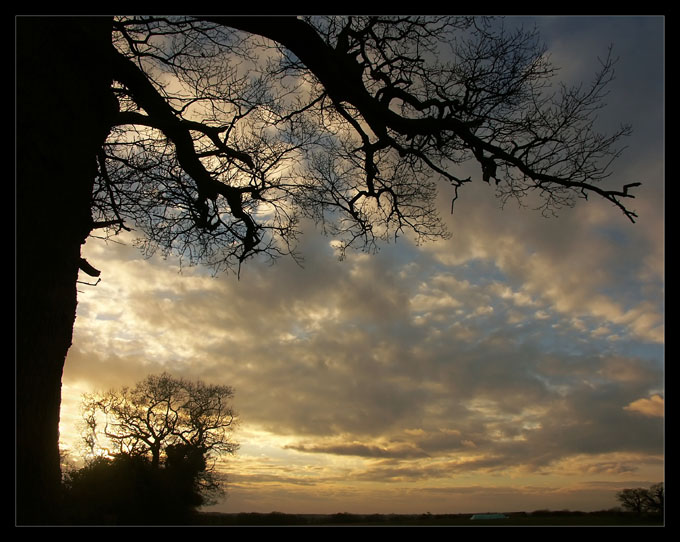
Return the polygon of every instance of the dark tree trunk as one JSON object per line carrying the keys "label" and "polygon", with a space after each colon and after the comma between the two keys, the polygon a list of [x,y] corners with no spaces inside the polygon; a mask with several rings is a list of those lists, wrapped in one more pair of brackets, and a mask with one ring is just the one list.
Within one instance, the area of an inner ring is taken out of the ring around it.
{"label": "dark tree trunk", "polygon": [[95,156],[106,137],[115,111],[107,60],[111,46],[111,20],[107,18],[18,17],[16,21],[17,175],[16,192],[16,519],[18,524],[56,523],[59,519],[60,472],[58,443],[62,369],[71,342],[77,301],[76,285],[82,245],[91,229],[91,196],[96,167]]}

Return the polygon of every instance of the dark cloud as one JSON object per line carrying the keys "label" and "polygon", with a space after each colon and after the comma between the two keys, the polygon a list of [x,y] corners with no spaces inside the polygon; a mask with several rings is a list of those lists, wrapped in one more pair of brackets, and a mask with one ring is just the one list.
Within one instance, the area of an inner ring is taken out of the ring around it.
{"label": "dark cloud", "polygon": [[398,445],[386,447],[356,443],[342,443],[326,445],[320,444],[289,446],[287,448],[307,453],[324,453],[329,454],[358,456],[366,458],[416,458],[429,457],[425,452],[412,445]]}

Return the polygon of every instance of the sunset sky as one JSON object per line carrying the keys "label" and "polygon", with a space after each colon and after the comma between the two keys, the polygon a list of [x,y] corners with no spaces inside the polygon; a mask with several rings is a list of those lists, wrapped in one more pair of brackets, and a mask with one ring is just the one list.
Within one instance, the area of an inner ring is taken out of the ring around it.
{"label": "sunset sky", "polygon": [[[454,513],[551,509],[595,510],[616,507],[615,492],[625,487],[645,487],[664,480],[664,19],[660,17],[560,17],[523,20],[537,24],[563,81],[591,80],[610,43],[619,58],[607,108],[600,113],[600,129],[613,131],[622,123],[631,123],[634,131],[610,181],[612,187],[642,181],[631,206],[640,217],[635,225],[610,204],[592,197],[548,220],[529,208],[500,207],[492,187],[480,181],[462,187],[454,215],[450,213],[452,193],[442,186],[440,211],[453,237],[418,247],[404,237],[375,254],[351,253],[340,262],[331,242],[308,223],[299,248],[305,266],[283,259],[272,265],[250,261],[237,278],[198,267],[181,270],[173,259],[144,259],[128,237],[107,243],[91,238],[83,249],[88,260],[103,273],[98,286],[79,285],[78,316],[63,378],[62,445],[76,454],[80,396],[84,392],[134,384],[149,374],[167,371],[177,376],[234,386],[240,424],[233,437],[242,447],[223,464],[228,480],[226,499],[210,509],[227,512],[358,513]],[[471,164],[467,174],[480,178],[479,168]]]}

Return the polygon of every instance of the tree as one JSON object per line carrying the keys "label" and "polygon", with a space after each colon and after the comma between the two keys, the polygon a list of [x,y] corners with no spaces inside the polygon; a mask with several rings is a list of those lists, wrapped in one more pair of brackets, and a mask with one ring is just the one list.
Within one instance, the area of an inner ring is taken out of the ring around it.
{"label": "tree", "polygon": [[234,391],[229,387],[189,381],[164,374],[150,376],[133,387],[83,395],[84,441],[89,452],[86,464],[83,468],[69,472],[65,478],[65,520],[78,523],[106,522],[121,523],[175,522],[184,520],[197,507],[212,500],[223,491],[214,463],[221,455],[234,453],[239,446],[229,438],[235,423],[235,415],[230,403]]}
{"label": "tree", "polygon": [[645,498],[645,509],[652,514],[662,514],[664,510],[665,496],[664,483],[657,483],[650,487]]}
{"label": "tree", "polygon": [[625,489],[618,493],[617,494],[617,499],[625,509],[638,514],[642,513],[645,507],[646,498],[647,494],[647,490],[643,488],[632,488],[630,489]]}
{"label": "tree", "polygon": [[219,269],[237,269],[255,255],[293,255],[300,217],[311,217],[344,242],[344,246],[374,250],[380,241],[409,232],[422,241],[447,235],[433,208],[438,184],[449,189],[453,203],[458,200],[458,189],[474,179],[460,175],[461,164],[476,162],[482,182],[493,183],[501,199],[535,197],[546,214],[593,194],[612,202],[631,222],[637,216],[624,204],[636,182],[612,190],[603,184],[627,127],[607,136],[595,132],[594,120],[612,76],[613,61],[610,55],[589,87],[549,87],[554,72],[534,31],[507,31],[501,23],[473,17],[330,17],[306,18],[226,17],[17,18],[17,296],[17,506],[19,523],[52,522],[59,484],[58,424],[63,363],[71,342],[76,307],[78,271],[97,276],[99,270],[81,258],[80,247],[91,233],[103,227],[109,233],[132,228],[145,232],[144,249],[174,251],[191,263],[205,263]]}
{"label": "tree", "polygon": [[145,524],[181,524],[189,522],[196,508],[206,502],[204,490],[197,485],[197,477],[205,467],[205,461],[201,452],[195,449],[193,454],[175,453],[178,449],[187,447],[174,445],[168,448],[169,452],[162,466],[154,466],[148,457],[121,453],[108,457],[99,456],[90,460],[80,469],[67,471],[64,477],[65,494],[64,521],[74,524]]}
{"label": "tree", "polygon": [[194,382],[164,374],[149,376],[132,388],[126,387],[101,393],[88,394],[84,396],[82,405],[86,429],[84,439],[92,456],[99,456],[103,451],[115,455],[138,456],[148,458],[153,469],[163,467],[178,470],[194,465],[189,471],[201,474],[196,481],[206,489],[217,489],[217,484],[212,477],[212,465],[207,464],[225,454],[233,454],[239,446],[230,440],[230,435],[235,423],[235,415],[230,404],[233,393],[232,387],[221,385],[209,385],[199,381]]}
{"label": "tree", "polygon": [[641,488],[631,488],[625,489],[617,493],[617,499],[626,510],[639,514],[645,512],[653,514],[659,514],[663,513],[664,505],[664,487],[663,483],[652,485],[649,489]]}

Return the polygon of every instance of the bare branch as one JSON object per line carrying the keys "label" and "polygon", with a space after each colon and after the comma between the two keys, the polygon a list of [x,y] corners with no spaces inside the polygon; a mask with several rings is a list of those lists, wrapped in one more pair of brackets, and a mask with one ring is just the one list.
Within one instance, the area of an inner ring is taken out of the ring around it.
{"label": "bare branch", "polygon": [[535,30],[507,30],[502,22],[475,17],[330,17],[130,17],[117,20],[112,58],[121,110],[100,162],[100,187],[94,196],[98,223],[122,227],[124,216],[148,234],[143,247],[176,252],[191,263],[202,262],[224,269],[258,254],[293,254],[299,216],[314,218],[327,232],[343,237],[345,245],[374,251],[380,242],[409,232],[421,241],[448,236],[435,209],[438,182],[452,190],[452,206],[460,200],[459,188],[473,179],[459,174],[462,164],[477,162],[481,180],[493,183],[502,202],[535,194],[547,215],[592,194],[611,202],[632,222],[637,215],[626,206],[639,182],[630,182],[613,189],[606,185],[613,161],[620,155],[619,141],[631,131],[626,125],[609,136],[596,132],[595,121],[613,77],[614,60],[609,52],[590,86],[553,86],[554,70]]}

